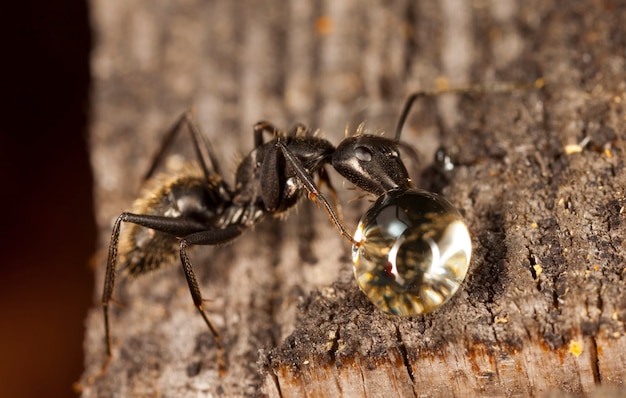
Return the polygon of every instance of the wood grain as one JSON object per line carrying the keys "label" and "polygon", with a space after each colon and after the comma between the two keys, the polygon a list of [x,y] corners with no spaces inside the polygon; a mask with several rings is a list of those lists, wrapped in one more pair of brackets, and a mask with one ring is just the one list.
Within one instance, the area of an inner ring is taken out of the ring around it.
{"label": "wood grain", "polygon": [[[104,376],[98,374],[104,359],[103,321],[97,299],[87,320],[85,372],[79,384],[83,396],[434,396],[540,396],[553,392],[602,396],[624,392],[626,377],[626,177],[624,172],[626,111],[626,6],[623,1],[485,1],[301,2],[91,0],[90,5],[96,41],[92,61],[93,80],[91,142],[101,252],[97,256],[96,286],[101,286],[111,222],[140,193],[140,181],[165,129],[183,112],[195,106],[199,122],[222,159],[225,178],[231,180],[237,159],[252,149],[252,124],[265,119],[285,128],[302,121],[336,144],[364,120],[369,132],[392,131],[403,100],[412,91],[500,82],[530,82],[543,77],[545,87],[504,93],[445,96],[417,105],[402,135],[421,154],[412,176],[423,187],[440,190],[463,212],[473,234],[474,256],[466,283],[451,302],[428,316],[402,319],[381,314],[363,297],[351,276],[350,248],[336,233],[321,210],[304,202],[284,220],[267,220],[229,246],[192,250],[210,316],[223,334],[228,364],[226,375],[217,374],[215,343],[193,306],[179,264],[119,285],[115,297],[125,305],[113,311],[114,356]],[[436,147],[443,144],[454,154],[458,165],[448,180],[441,180],[428,166]],[[339,189],[344,217],[350,230],[370,203],[352,190]],[[343,187],[338,175],[330,174],[338,189]],[[181,136],[181,153],[190,146]]]}

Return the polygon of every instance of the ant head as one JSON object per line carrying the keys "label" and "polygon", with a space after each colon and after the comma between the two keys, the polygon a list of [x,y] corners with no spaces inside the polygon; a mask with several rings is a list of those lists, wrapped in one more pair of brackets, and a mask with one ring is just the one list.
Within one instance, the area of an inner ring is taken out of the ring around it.
{"label": "ant head", "polygon": [[397,142],[383,137],[370,135],[359,135],[344,139],[337,148],[332,158],[333,167],[345,178],[363,190],[378,195],[394,189],[407,190],[410,186],[410,179],[407,171],[399,154]]}

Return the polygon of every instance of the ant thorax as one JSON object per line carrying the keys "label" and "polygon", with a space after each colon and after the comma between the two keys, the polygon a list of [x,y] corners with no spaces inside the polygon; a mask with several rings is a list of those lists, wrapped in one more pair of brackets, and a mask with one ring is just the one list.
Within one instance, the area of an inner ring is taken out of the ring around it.
{"label": "ant thorax", "polygon": [[290,151],[304,168],[308,174],[315,175],[324,165],[329,164],[335,148],[329,141],[315,136],[290,136],[278,132],[275,138],[254,149],[243,159],[236,172],[236,182],[233,199],[233,203],[238,206],[244,206],[253,204],[264,212],[271,214],[281,213],[293,207],[306,191],[293,165],[280,156],[276,144],[280,142],[288,147]]}

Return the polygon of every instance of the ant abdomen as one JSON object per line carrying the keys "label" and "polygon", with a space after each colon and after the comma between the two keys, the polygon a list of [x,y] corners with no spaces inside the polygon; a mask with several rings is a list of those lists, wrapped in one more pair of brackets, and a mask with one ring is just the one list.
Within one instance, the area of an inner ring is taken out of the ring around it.
{"label": "ant abdomen", "polygon": [[[184,220],[189,224],[195,223],[198,231],[217,225],[220,208],[224,206],[217,191],[218,183],[214,180],[208,184],[198,166],[193,164],[187,164],[183,173],[161,174],[156,176],[147,182],[147,186],[142,190],[142,194],[133,204],[131,213],[159,217],[169,217]],[[128,223],[120,236],[120,271],[132,275],[136,275],[151,271],[173,262],[178,256],[178,241],[174,235],[151,228],[138,223]]]}

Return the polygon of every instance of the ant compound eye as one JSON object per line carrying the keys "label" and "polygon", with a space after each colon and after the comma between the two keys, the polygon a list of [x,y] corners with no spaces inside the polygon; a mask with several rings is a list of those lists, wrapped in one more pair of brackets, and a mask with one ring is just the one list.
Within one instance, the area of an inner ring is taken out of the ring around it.
{"label": "ant compound eye", "polygon": [[371,161],[373,156],[372,151],[368,148],[364,146],[359,146],[355,148],[355,155],[358,160],[367,162]]}
{"label": "ant compound eye", "polygon": [[355,276],[360,288],[376,306],[385,312],[396,315],[410,316],[428,313],[437,309],[453,296],[466,276],[470,262],[471,250],[471,238],[467,227],[458,211],[443,197],[429,192],[411,189],[391,191],[380,197],[361,219],[354,237],[357,242],[352,248]]}

